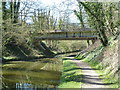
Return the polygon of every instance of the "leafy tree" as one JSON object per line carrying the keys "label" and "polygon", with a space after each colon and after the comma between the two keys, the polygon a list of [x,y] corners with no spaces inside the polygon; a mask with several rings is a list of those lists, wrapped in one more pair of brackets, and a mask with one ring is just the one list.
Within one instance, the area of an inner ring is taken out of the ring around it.
{"label": "leafy tree", "polygon": [[103,46],[107,46],[108,42],[109,33],[113,34],[111,35],[116,35],[115,25],[116,21],[114,20],[115,16],[115,14],[114,10],[117,11],[114,9],[118,7],[114,4],[112,3],[93,2],[82,2],[78,0],[77,1],[80,7],[82,5],[84,8],[88,16],[88,21],[90,26],[95,29],[97,30],[99,37],[103,45]]}
{"label": "leafy tree", "polygon": [[103,46],[107,46],[108,42],[108,39],[105,32],[106,28],[105,29],[104,16],[103,8],[101,3],[96,3],[86,2],[88,3],[79,2],[79,4],[83,5],[83,6],[88,14],[91,20],[94,21],[94,26],[95,28],[98,32],[99,37],[103,45]]}

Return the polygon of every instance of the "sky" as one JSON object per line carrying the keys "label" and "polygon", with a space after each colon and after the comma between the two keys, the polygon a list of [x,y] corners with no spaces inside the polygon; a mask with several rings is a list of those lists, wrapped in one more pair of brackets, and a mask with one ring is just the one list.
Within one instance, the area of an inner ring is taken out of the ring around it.
{"label": "sky", "polygon": [[54,4],[59,4],[64,0],[38,0],[40,1],[47,6],[50,6]]}
{"label": "sky", "polygon": [[[66,3],[69,1],[70,1],[75,4],[70,5],[69,9],[68,7],[69,11],[73,12],[68,14],[70,15],[68,15],[69,17],[69,21],[72,23],[79,23],[79,20],[78,19],[74,14],[73,10],[78,10],[77,1],[76,0],[20,0],[23,1],[32,1],[40,3],[39,2],[41,3],[35,6],[36,10],[37,8],[41,8],[42,5],[42,8],[49,8],[47,9],[52,8],[52,12],[54,16],[54,18],[57,18],[64,15],[65,16],[66,15],[67,17],[67,14],[62,14],[65,13],[65,10],[67,6]],[[98,0],[98,1],[103,2],[115,2],[116,1],[116,2],[120,1],[120,0]],[[93,2],[97,0],[80,0],[82,1],[86,1]],[[29,18],[28,22],[31,22]],[[54,10],[53,8],[54,6]]]}
{"label": "sky", "polygon": [[[40,2],[42,5],[43,6],[48,8],[52,8],[55,7],[53,11],[52,9],[52,14],[53,12],[55,17],[53,18],[58,18],[58,17],[63,15],[64,11],[64,9],[65,11],[67,7],[66,3],[67,4],[69,0],[35,0],[34,1]],[[79,21],[75,15],[74,14],[73,10],[77,8],[76,3],[77,3],[76,0],[70,0],[72,2],[76,4],[70,5],[68,9],[70,9],[68,10],[72,12],[68,15],[69,17],[69,21],[72,23],[78,23]],[[31,20],[27,21],[30,22],[30,21]],[[62,13],[62,11],[63,11],[63,12]],[[67,15],[66,14],[66,16],[67,16]],[[31,1],[32,1],[32,0],[31,0]]]}
{"label": "sky", "polygon": [[[64,8],[68,6],[63,5],[63,9],[61,5],[63,4],[61,4],[62,2],[66,3],[66,1],[70,1],[68,0],[40,0],[45,6],[52,7],[50,6],[54,5],[58,6],[59,9],[63,10],[66,9]],[[76,23],[78,23],[78,19],[77,18],[74,14],[73,10],[77,8],[76,4],[77,4],[77,1],[75,0],[70,0],[72,3],[76,3],[75,4],[69,7],[70,10],[72,10],[72,12],[69,16],[71,22]],[[60,4],[60,8],[59,6]],[[56,10],[56,12],[57,12],[57,11]]]}

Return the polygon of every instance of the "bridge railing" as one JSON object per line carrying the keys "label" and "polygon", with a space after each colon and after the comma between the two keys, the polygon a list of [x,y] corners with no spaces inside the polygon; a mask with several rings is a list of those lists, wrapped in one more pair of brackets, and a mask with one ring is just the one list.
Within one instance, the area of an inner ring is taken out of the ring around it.
{"label": "bridge railing", "polygon": [[92,30],[88,30],[84,31],[54,31],[48,32],[44,34],[45,33],[40,34],[42,33],[38,34],[37,38],[38,37],[40,39],[56,39],[54,38],[58,39],[57,38],[61,39],[65,38],[63,39],[72,38],[97,38],[97,31],[94,30],[90,31]]}

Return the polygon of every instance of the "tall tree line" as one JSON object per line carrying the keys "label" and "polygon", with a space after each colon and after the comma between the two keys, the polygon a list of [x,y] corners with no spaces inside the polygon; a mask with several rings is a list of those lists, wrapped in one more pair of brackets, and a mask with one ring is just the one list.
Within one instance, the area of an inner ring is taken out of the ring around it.
{"label": "tall tree line", "polygon": [[[88,17],[87,19],[90,26],[91,27],[97,30],[99,38],[101,41],[103,45],[103,46],[107,46],[108,45],[108,41],[109,35],[107,34],[113,35],[115,36],[117,32],[116,30],[115,30],[118,25],[117,26],[118,20],[114,20],[115,17],[116,19],[115,12],[115,10],[116,12],[118,8],[117,4],[118,6],[118,2],[116,5],[116,3],[112,3],[108,2],[110,3],[95,2],[82,2],[79,0],[77,0],[79,7],[79,8],[84,7],[84,11],[87,13]],[[81,9],[80,10],[78,14],[75,10],[75,13],[81,22],[83,22],[82,18]],[[116,13],[116,15],[117,14],[119,13]]]}
{"label": "tall tree line", "polygon": [[[6,19],[11,18],[11,22],[13,23],[17,23],[18,19],[19,12],[20,6],[20,0],[12,0],[9,2],[6,1],[2,2],[2,7],[3,15],[2,13],[3,19],[4,20],[8,20]],[[8,5],[8,3],[9,3],[9,4]]]}

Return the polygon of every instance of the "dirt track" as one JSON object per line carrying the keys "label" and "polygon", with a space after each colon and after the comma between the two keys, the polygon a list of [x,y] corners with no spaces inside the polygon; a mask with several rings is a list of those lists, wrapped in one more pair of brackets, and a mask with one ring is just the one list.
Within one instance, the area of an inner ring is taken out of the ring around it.
{"label": "dirt track", "polygon": [[83,85],[82,83],[82,88],[109,88],[109,85],[108,84],[104,84],[99,77],[100,76],[96,73],[95,69],[92,68],[86,63],[81,60],[76,60],[72,59],[72,57],[69,58],[73,60],[71,61],[75,63],[79,66],[80,66],[81,69],[84,75],[84,80],[82,81]]}

